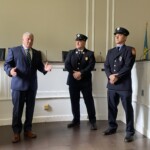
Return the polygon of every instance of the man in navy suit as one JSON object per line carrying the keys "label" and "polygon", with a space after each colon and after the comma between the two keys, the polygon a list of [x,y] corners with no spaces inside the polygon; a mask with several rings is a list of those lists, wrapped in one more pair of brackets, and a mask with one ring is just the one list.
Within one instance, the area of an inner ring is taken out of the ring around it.
{"label": "man in navy suit", "polygon": [[65,61],[65,67],[69,73],[68,76],[67,84],[69,85],[69,89],[71,102],[72,111],[73,115],[73,119],[71,123],[69,125],[68,123],[68,128],[70,128],[75,127],[80,125],[80,103],[79,105],[80,97],[80,93],[81,91],[87,108],[88,115],[91,125],[91,130],[95,130],[97,129],[96,122],[95,109],[94,102],[92,94],[92,75],[91,71],[93,70],[95,65],[95,61],[94,52],[91,51],[85,48],[86,41],[88,37],[82,34],[77,34],[76,37],[76,48],[72,50],[70,50]]}
{"label": "man in navy suit", "polygon": [[[43,64],[41,54],[41,52],[36,50],[32,48],[34,37],[35,36],[31,33],[27,32],[23,34],[22,41],[22,45],[17,47],[9,48],[8,55],[5,62],[4,66],[4,70],[5,70],[8,76],[12,77],[11,83],[12,95],[13,110],[12,127],[14,133],[13,137],[12,142],[15,143],[20,141],[20,134],[22,130],[23,127],[24,129],[24,136],[30,138],[36,138],[36,134],[32,132],[32,121],[35,103],[35,99],[37,90],[37,70],[38,70],[44,74],[51,70],[51,65],[47,63]],[[22,119],[21,121],[24,105],[26,103],[25,119],[24,126],[22,124]]]}
{"label": "man in navy suit", "polygon": [[136,53],[134,48],[130,46],[126,46],[125,44],[128,34],[129,36],[129,31],[126,29],[122,27],[117,27],[114,34],[115,35],[115,39],[116,47],[113,48],[108,51],[105,63],[104,64],[106,75],[108,79],[108,85],[107,83],[108,93],[107,91],[108,97],[108,117],[109,127],[105,132],[104,130],[104,135],[108,135],[116,133],[117,128],[118,126],[116,121],[117,115],[118,110],[117,107],[119,103],[119,99],[121,99],[123,107],[125,111],[126,117],[126,135],[124,140],[125,142],[129,142],[133,140],[133,136],[135,132],[134,127],[133,107],[132,106],[132,88],[131,71],[135,61],[135,57]]}

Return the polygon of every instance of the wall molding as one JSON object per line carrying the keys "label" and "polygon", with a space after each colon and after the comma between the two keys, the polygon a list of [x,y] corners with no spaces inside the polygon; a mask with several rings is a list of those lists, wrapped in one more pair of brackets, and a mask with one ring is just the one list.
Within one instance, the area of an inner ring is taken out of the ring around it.
{"label": "wall molding", "polygon": [[[86,31],[86,35],[89,36],[89,16],[90,4],[89,0],[86,0],[86,22],[85,27]],[[88,49],[89,45],[89,42],[86,42],[86,46]]]}
{"label": "wall molding", "polygon": [[108,44],[109,46],[109,12],[110,8],[109,10],[110,5],[109,7],[110,3],[109,5],[110,0],[107,0],[107,4],[106,11],[107,11],[106,18],[106,55],[109,48]]}
{"label": "wall molding", "polygon": [[91,13],[92,19],[91,17],[92,22],[91,29],[92,27],[91,32],[92,32],[91,35],[92,39],[91,37],[92,40],[91,41],[92,46],[91,44],[91,48],[94,52],[95,48],[95,0],[92,0],[92,11],[91,9],[92,15]]}

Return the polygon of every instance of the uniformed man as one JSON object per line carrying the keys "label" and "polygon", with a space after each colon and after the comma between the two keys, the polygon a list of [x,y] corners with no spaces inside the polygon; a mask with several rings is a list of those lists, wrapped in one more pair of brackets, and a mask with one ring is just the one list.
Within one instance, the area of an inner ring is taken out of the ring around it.
{"label": "uniformed man", "polygon": [[117,107],[119,103],[119,99],[121,99],[123,107],[125,111],[126,117],[126,135],[124,139],[125,142],[129,142],[133,140],[134,132],[135,134],[134,126],[134,122],[132,102],[132,90],[131,71],[135,61],[135,48],[134,48],[130,46],[126,46],[125,43],[129,34],[128,30],[122,27],[117,27],[114,33],[115,37],[115,39],[116,47],[113,48],[109,50],[108,51],[105,63],[104,64],[106,76],[107,76],[108,80],[107,89],[108,87],[108,117],[109,127],[105,132],[104,130],[104,135],[108,135],[116,133],[117,128],[118,126],[116,121],[117,115],[118,110]]}
{"label": "uniformed man", "polygon": [[86,41],[88,38],[88,37],[82,34],[77,34],[76,37],[76,43],[75,41],[76,48],[72,50],[70,50],[65,61],[65,67],[69,73],[68,76],[67,84],[69,85],[69,90],[71,102],[72,111],[73,115],[73,119],[71,123],[69,125],[68,123],[68,128],[76,127],[80,125],[80,103],[79,105],[80,99],[80,92],[82,92],[82,93],[86,107],[87,107],[88,116],[91,124],[91,130],[97,130],[96,122],[95,109],[94,102],[92,94],[92,82],[91,80],[92,76],[91,72],[94,68],[95,64],[95,61],[94,52],[91,51],[85,48]]}

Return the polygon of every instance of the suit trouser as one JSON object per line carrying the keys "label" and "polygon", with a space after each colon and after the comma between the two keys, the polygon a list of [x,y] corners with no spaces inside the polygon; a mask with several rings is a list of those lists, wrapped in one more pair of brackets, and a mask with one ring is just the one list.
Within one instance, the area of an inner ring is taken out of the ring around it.
{"label": "suit trouser", "polygon": [[84,99],[84,101],[86,106],[89,119],[90,123],[94,123],[96,122],[95,109],[94,102],[92,94],[92,87],[90,86],[86,86],[80,85],[78,86],[69,86],[69,90],[70,94],[71,104],[73,116],[73,122],[80,122],[80,93],[81,91]]}
{"label": "suit trouser", "polygon": [[25,91],[20,91],[12,90],[12,95],[13,109],[13,113],[12,126],[14,133],[20,133],[22,130],[22,116],[24,105],[26,102],[25,118],[24,127],[24,131],[31,131],[32,129],[32,124],[33,114],[34,110],[35,102],[36,91],[29,90]]}
{"label": "suit trouser", "polygon": [[130,91],[122,91],[108,90],[108,115],[109,127],[113,129],[117,129],[118,126],[116,120],[118,111],[117,107],[119,103],[119,99],[121,99],[123,107],[125,111],[126,119],[126,132],[129,133],[134,134],[135,130],[134,132],[134,117],[132,103],[132,92]]}

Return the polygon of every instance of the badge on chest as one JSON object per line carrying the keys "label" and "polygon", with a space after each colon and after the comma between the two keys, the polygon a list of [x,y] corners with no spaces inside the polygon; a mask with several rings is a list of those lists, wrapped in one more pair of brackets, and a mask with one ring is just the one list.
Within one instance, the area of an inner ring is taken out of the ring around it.
{"label": "badge on chest", "polygon": [[119,56],[119,60],[121,63],[122,59],[122,56]]}
{"label": "badge on chest", "polygon": [[85,61],[88,61],[88,57],[85,57]]}

